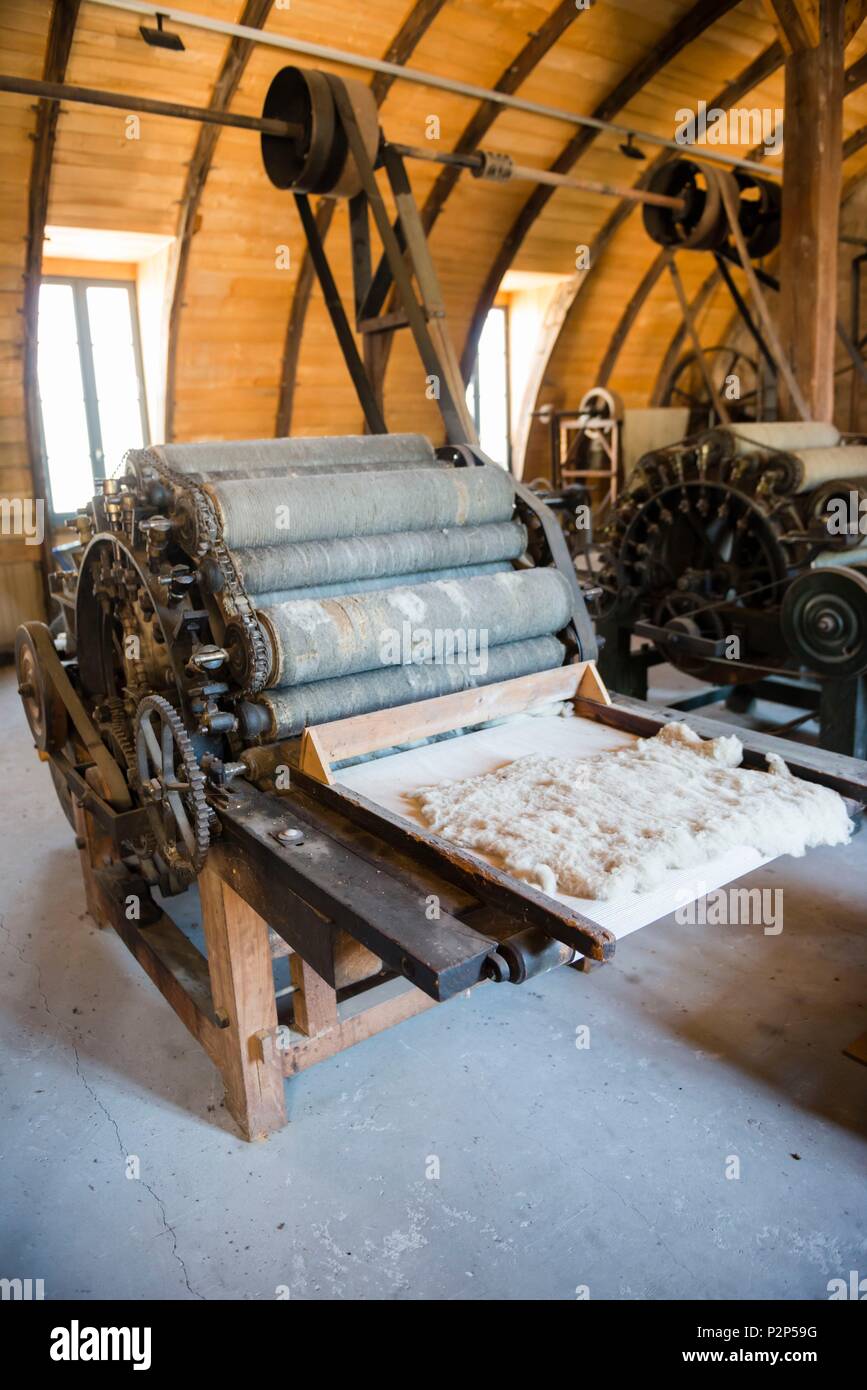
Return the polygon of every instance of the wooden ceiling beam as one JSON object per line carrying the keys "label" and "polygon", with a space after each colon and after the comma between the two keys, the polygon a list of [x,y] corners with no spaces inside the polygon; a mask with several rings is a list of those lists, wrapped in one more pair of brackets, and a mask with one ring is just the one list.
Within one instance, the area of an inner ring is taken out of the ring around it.
{"label": "wooden ceiling beam", "polygon": [[[608,220],[591,248],[590,269],[576,280],[574,291],[558,317],[535,375],[535,388],[530,400],[525,394],[523,413],[529,423],[546,368],[573,305],[584,292],[593,273],[599,271],[601,260],[615,233],[634,209],[634,205],[625,199]],[[780,67],[785,58],[781,42],[774,42],[708,105],[727,110]],[[650,285],[643,281],[636,293],[639,303],[630,302],[603,356],[602,367],[606,368],[604,379],[600,376],[600,384],[606,384],[613,373],[618,353],[612,354],[612,343],[622,347],[639,309],[656,282],[655,277]],[[651,399],[657,405],[685,336],[685,326],[681,324],[672,339],[657,377]],[[691,305],[693,314],[698,313],[720,281],[719,271],[714,270],[706,279]],[[867,143],[867,127],[863,127],[853,133],[843,145],[843,161],[847,160]],[[856,91],[861,84],[858,74],[864,60],[859,60],[846,71],[844,82],[846,95]],[[637,183],[647,182],[648,174],[669,157],[664,152]],[[519,458],[523,458],[529,431],[529,425],[523,433]],[[762,147],[758,146],[748,153],[748,159],[761,159]],[[621,324],[627,320],[626,332],[620,334]]]}
{"label": "wooden ceiling beam", "polygon": [[[221,131],[221,126],[203,124],[200,128],[195,148],[188,167],[178,215],[174,253],[174,271],[167,340],[165,407],[165,439],[172,440],[174,436],[175,402],[178,348],[186,285],[193,239],[198,228],[201,203]],[[228,111],[256,45],[252,40],[234,36],[229,43],[223,63],[212,90],[208,109],[219,112]],[[238,23],[253,28],[264,29],[275,0],[246,0]]]}
{"label": "wooden ceiling beam", "polygon": [[[574,0],[561,0],[515,58],[506,68],[494,85],[494,90],[510,94],[515,93],[549,51],[580,15],[590,9],[577,9]],[[466,153],[476,150],[503,108],[491,100],[481,103],[461,134],[454,148],[454,153]],[[440,172],[425,202],[421,215],[425,233],[430,232],[463,171],[458,167],[446,166]]]}
{"label": "wooden ceiling beam", "polygon": [[667,263],[666,251],[662,250],[648,268],[636,290],[627,303],[611,337],[597,374],[598,385],[603,387],[607,385],[614,370],[621,350],[640,312],[662,275]]}
{"label": "wooden ceiling beam", "polygon": [[787,54],[818,46],[819,41],[819,0],[765,0],[765,7],[770,17],[775,24]]}
{"label": "wooden ceiling beam", "polygon": [[[275,438],[289,436],[291,429],[298,364],[305,322],[316,276],[309,250],[305,250],[293,293],[282,356],[278,400],[274,430]],[[385,61],[402,64],[406,62],[443,7],[445,0],[418,0],[395,35],[385,55]],[[319,200],[316,213],[316,223],[320,238],[324,242],[330,228],[336,208],[336,199],[324,197]],[[376,73],[370,86],[377,106],[381,106],[395,79],[391,74]]]}
{"label": "wooden ceiling beam", "polygon": [[842,131],[844,72],[843,13],[839,0],[820,0],[820,42],[788,55],[785,70],[785,129],[780,267],[779,327],[783,353],[794,373],[794,383],[784,379],[780,387],[780,416],[790,420],[803,413],[798,391],[813,419],[828,420],[833,417],[839,216],[842,185]]}
{"label": "wooden ceiling beam", "polygon": [[[698,0],[662,38],[616,85],[592,112],[593,118],[610,121],[685,48],[735,7],[740,0]],[[503,277],[530,231],[556,190],[540,184],[524,204],[502,243],[486,278],[471,319],[461,359],[461,367],[465,380],[469,379],[478,348],[478,342],[485,319],[493,303]],[[551,167],[556,173],[569,173],[600,133],[593,128],[583,127],[574,134],[563,148]]]}
{"label": "wooden ceiling beam", "polygon": [[842,151],[842,157],[844,162],[864,147],[867,142],[867,125],[860,127],[849,136],[843,144]]}
{"label": "wooden ceiling beam", "polygon": [[867,0],[764,0],[766,10],[779,31],[787,55],[819,46],[821,36],[821,17],[823,3],[830,3],[837,7],[843,4],[843,42],[845,47],[867,17]]}
{"label": "wooden ceiling beam", "polygon": [[852,64],[846,72],[844,78],[844,96],[849,96],[867,82],[867,52],[865,52],[859,60]]}
{"label": "wooden ceiling beam", "polygon": [[[573,0],[561,0],[506,68],[494,85],[494,90],[513,95],[535,69],[539,63],[585,9],[579,9]],[[445,166],[438,175],[420,213],[424,233],[428,236],[459,181],[463,171],[460,167]],[[476,150],[502,110],[498,103],[489,100],[481,103],[456,142],[452,153],[466,153]],[[384,379],[395,336],[394,331],[380,335],[376,360],[376,389],[381,399],[384,389]],[[388,307],[394,308],[395,297],[392,290]],[[591,0],[586,9],[593,7],[597,0]]]}
{"label": "wooden ceiling beam", "polygon": [[844,29],[843,36],[844,46],[848,44],[867,17],[867,0],[846,0],[844,15]]}

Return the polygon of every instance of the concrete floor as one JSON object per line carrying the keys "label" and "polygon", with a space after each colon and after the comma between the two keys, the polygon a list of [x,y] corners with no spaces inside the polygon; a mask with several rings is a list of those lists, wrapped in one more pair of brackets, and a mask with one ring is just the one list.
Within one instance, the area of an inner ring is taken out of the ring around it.
{"label": "concrete floor", "polygon": [[[784,888],[785,930],[774,938],[755,927],[700,928],[661,921],[622,942],[614,962],[585,976],[564,969],[520,987],[484,988],[400,1026],[294,1079],[288,1091],[290,1126],[263,1145],[243,1144],[223,1108],[217,1073],[114,934],[97,932],[85,911],[76,853],[48,776],[31,749],[9,669],[0,672],[0,737],[5,751],[0,816],[1,1277],[44,1278],[47,1298],[572,1299],[583,1285],[593,1299],[827,1298],[827,1280],[866,1270],[867,1071],[840,1051],[867,1027],[867,832],[849,846],[776,863],[752,877],[760,886]],[[575,1049],[576,1028],[590,1027],[590,1048]],[[140,1179],[126,1177],[128,1154],[139,1159]],[[740,1160],[740,1179],[725,1178],[731,1155]]]}

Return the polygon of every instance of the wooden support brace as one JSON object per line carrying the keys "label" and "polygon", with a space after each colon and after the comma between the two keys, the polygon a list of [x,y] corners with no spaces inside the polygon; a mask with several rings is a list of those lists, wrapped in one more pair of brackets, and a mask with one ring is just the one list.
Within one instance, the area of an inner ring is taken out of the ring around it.
{"label": "wooden support brace", "polygon": [[96,872],[110,863],[112,856],[110,838],[103,832],[89,813],[73,800],[73,813],[87,909],[95,924],[102,930],[112,925],[109,907],[96,879]]}
{"label": "wooden support brace", "polygon": [[332,764],[363,753],[377,751],[437,734],[511,715],[531,712],[554,702],[582,698],[609,704],[610,698],[593,661],[586,661],[426,700],[309,727],[301,737],[300,770],[320,782],[333,783]]}
{"label": "wooden support brace", "polygon": [[286,1115],[281,1063],[274,1048],[263,1047],[262,1036],[276,1033],[277,1017],[267,923],[223,880],[206,867],[198,879],[214,1007],[218,1016],[229,1020],[222,1032],[223,1058],[221,1067],[228,1109],[248,1139],[263,1138],[286,1123]]}
{"label": "wooden support brace", "polygon": [[335,1026],[338,1020],[336,991],[304,961],[296,952],[290,959],[291,978],[296,991],[293,996],[294,1024],[295,1030],[310,1038],[316,1036]]}

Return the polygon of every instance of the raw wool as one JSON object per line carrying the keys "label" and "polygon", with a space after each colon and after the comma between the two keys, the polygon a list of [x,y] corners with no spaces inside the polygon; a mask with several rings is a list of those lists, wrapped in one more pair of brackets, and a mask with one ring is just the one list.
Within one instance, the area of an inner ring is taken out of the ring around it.
{"label": "raw wool", "polygon": [[808,847],[847,843],[852,829],[842,798],[829,789],[793,777],[779,755],[768,755],[768,772],[741,769],[743,747],[735,735],[705,741],[684,724],[666,724],[654,738],[636,741],[628,747],[568,761],[537,755],[525,756],[485,776],[421,788],[415,795],[425,822],[443,837],[492,857],[507,870],[547,891],[581,898],[604,899],[657,887],[668,870],[697,868],[734,846],[752,846],[765,856],[802,855]]}

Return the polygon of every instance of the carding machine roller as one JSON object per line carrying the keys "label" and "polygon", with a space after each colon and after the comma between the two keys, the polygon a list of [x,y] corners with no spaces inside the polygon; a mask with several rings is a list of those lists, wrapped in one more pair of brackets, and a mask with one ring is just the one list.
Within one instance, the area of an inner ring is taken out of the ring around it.
{"label": "carding machine roller", "polygon": [[[128,453],[124,476],[109,481],[77,519],[83,547],[76,571],[54,575],[51,584],[64,616],[66,669],[96,730],[121,769],[132,799],[150,812],[149,833],[136,852],[144,878],[170,892],[186,885],[201,868],[215,821],[203,784],[245,775],[256,760],[249,751],[296,737],[310,726],[540,672],[595,655],[595,637],[557,521],[536,496],[470,446],[434,447],[418,434],[161,446]],[[34,688],[27,712],[48,754],[68,743],[68,719],[56,718],[63,737],[51,732],[49,681],[27,680]],[[164,748],[174,740],[187,763],[187,786],[167,797]],[[19,670],[38,672],[43,653],[27,627],[19,637]]]}

